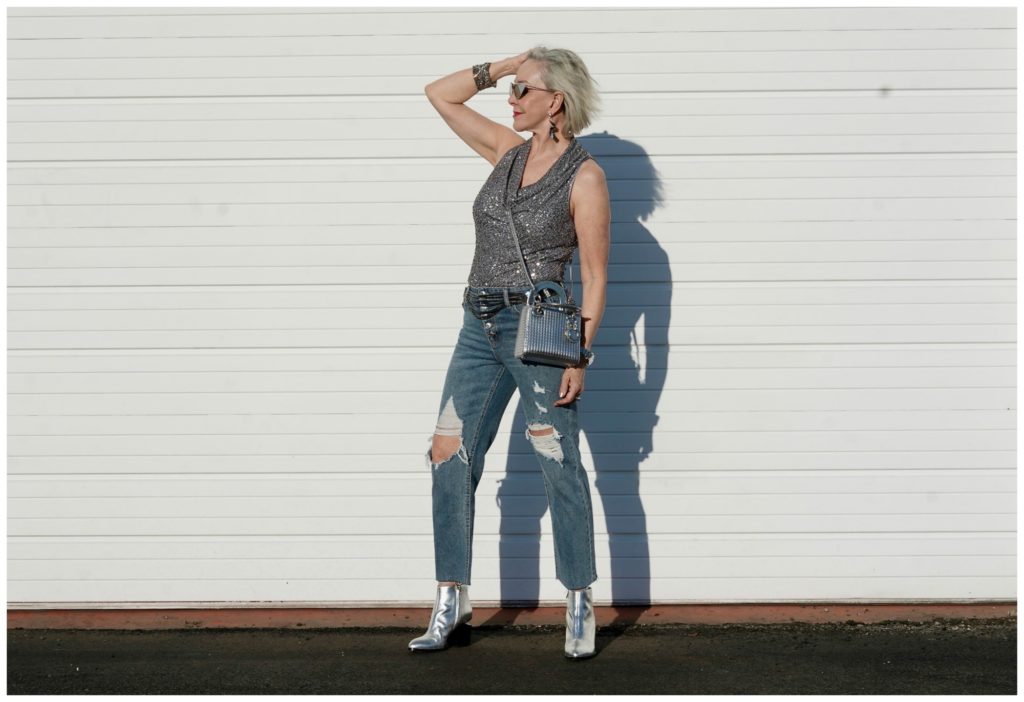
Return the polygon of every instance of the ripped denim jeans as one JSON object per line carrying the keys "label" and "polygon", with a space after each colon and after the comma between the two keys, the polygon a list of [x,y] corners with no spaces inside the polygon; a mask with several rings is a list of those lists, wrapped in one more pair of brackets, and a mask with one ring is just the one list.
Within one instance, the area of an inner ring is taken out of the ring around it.
{"label": "ripped denim jeans", "polygon": [[541,467],[553,529],[556,577],[568,589],[584,588],[596,580],[593,514],[588,477],[582,465],[578,444],[577,402],[555,407],[564,369],[556,366],[523,362],[513,355],[520,311],[526,302],[519,300],[506,305],[477,304],[481,298],[493,301],[496,296],[525,292],[524,288],[468,288],[464,295],[462,328],[447,371],[435,434],[462,438],[458,450],[434,464],[429,447],[426,458],[431,471],[436,580],[470,584],[476,489],[482,476],[485,454],[495,439],[501,419],[514,392],[518,388],[527,425],[527,435]]}

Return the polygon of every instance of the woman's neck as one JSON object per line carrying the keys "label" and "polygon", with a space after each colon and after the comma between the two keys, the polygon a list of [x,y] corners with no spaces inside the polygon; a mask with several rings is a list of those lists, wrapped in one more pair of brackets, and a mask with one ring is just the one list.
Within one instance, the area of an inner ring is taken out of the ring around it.
{"label": "woman's neck", "polygon": [[558,143],[555,143],[551,137],[549,132],[534,132],[531,138],[533,142],[531,149],[534,154],[560,153],[567,149],[571,140],[563,136],[559,137]]}

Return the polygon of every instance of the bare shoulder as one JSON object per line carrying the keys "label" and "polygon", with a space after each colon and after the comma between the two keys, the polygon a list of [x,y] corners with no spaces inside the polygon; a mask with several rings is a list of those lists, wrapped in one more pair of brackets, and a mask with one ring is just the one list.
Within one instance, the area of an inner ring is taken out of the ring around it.
{"label": "bare shoulder", "polygon": [[575,182],[581,182],[585,190],[590,189],[606,187],[606,179],[604,170],[597,163],[593,158],[587,158],[579,167]]}
{"label": "bare shoulder", "polygon": [[604,203],[609,199],[605,172],[596,162],[593,158],[589,158],[580,165],[575,178],[570,196],[570,213],[574,215],[577,205],[591,206]]}

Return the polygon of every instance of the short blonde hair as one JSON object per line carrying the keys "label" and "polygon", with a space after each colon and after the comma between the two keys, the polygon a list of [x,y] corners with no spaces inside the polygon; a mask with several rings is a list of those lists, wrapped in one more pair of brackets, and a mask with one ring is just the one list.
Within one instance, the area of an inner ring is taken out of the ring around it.
{"label": "short blonde hair", "polygon": [[600,100],[595,81],[582,60],[576,53],[570,50],[535,46],[527,54],[527,59],[533,59],[541,64],[542,76],[547,88],[561,92],[564,97],[563,108],[566,114],[566,122],[563,128],[569,136],[575,136],[590,124],[599,112]]}

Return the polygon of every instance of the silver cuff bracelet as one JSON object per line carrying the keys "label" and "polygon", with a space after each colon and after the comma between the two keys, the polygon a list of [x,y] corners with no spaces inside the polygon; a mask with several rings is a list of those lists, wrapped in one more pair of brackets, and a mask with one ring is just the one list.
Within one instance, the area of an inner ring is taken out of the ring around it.
{"label": "silver cuff bracelet", "polygon": [[496,86],[496,82],[491,80],[489,72],[490,62],[486,62],[484,63],[473,66],[472,71],[477,89],[482,90],[486,88]]}

